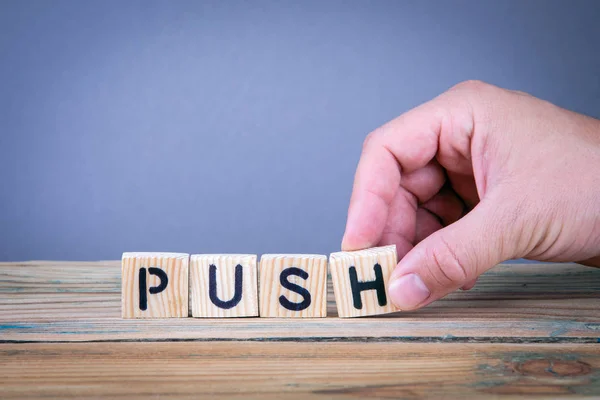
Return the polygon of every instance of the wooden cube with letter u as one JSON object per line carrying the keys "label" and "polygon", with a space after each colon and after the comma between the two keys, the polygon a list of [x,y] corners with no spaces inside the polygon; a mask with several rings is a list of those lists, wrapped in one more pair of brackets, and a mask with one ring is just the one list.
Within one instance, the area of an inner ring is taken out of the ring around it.
{"label": "wooden cube with letter u", "polygon": [[179,253],[124,253],[122,257],[122,318],[155,318],[188,317],[188,290],[189,254]]}
{"label": "wooden cube with letter u", "polygon": [[192,317],[245,317],[258,316],[257,269],[257,256],[248,254],[196,254],[191,256],[190,269],[190,301]]}
{"label": "wooden cube with letter u", "polygon": [[388,280],[397,263],[396,245],[392,245],[357,251],[332,253],[330,257],[330,268],[338,313],[338,317],[354,317],[390,313],[398,310],[389,299],[387,291]]}
{"label": "wooden cube with letter u", "polygon": [[326,307],[327,281],[327,257],[323,255],[266,254],[261,257],[260,264],[260,317],[326,317],[327,311]]}

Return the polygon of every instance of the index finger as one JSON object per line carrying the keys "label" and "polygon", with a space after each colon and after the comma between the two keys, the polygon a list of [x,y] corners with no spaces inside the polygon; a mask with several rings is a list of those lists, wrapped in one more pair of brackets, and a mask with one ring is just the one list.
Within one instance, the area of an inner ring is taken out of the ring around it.
{"label": "index finger", "polygon": [[[424,167],[437,155],[441,132],[452,124],[450,109],[457,107],[451,96],[441,96],[414,109],[387,123],[370,134],[366,139],[356,173],[348,214],[346,229],[342,243],[342,249],[346,251],[372,247],[379,244],[393,201],[403,201],[410,202],[409,198],[397,200],[396,196],[400,188],[402,175]],[[415,219],[407,217],[404,223],[397,227],[398,234],[412,241],[411,235],[414,231]]]}

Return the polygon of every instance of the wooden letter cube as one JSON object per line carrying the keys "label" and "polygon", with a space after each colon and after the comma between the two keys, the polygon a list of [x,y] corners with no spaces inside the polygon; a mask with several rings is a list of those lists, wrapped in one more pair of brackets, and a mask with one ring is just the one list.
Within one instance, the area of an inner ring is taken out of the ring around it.
{"label": "wooden letter cube", "polygon": [[359,251],[331,253],[330,258],[330,268],[338,313],[339,317],[354,317],[390,313],[398,310],[389,299],[387,291],[388,280],[397,263],[396,245],[378,247]]}
{"label": "wooden letter cube", "polygon": [[326,317],[327,311],[326,307],[327,277],[327,257],[320,255],[282,255],[268,254],[262,256],[260,262],[260,317]]}
{"label": "wooden letter cube", "polygon": [[122,257],[122,318],[155,318],[188,317],[188,290],[189,254],[175,253],[124,253]]}
{"label": "wooden letter cube", "polygon": [[200,255],[191,255],[190,276],[190,301],[192,317],[245,317],[258,316],[257,269],[257,255],[236,255],[232,254]]}

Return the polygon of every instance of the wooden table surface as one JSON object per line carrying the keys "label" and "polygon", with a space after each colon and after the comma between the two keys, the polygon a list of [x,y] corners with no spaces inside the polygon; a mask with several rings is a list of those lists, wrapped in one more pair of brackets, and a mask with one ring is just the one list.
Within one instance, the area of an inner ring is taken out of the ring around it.
{"label": "wooden table surface", "polygon": [[530,264],[500,265],[484,275],[472,291],[456,293],[420,311],[399,313],[373,318],[337,319],[330,282],[327,319],[217,319],[121,320],[120,315],[120,261],[101,262],[44,262],[0,263],[0,398],[79,398],[83,397],[128,399],[167,398],[342,398],[456,398],[473,397],[507,398],[531,395],[540,398],[599,397],[600,389],[600,270],[571,264]]}

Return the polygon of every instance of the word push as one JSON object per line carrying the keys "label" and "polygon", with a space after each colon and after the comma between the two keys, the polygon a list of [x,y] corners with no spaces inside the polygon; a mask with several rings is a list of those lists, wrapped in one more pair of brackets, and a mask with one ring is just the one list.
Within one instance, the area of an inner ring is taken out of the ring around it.
{"label": "word push", "polygon": [[[257,267],[257,255],[223,254],[214,255],[171,253],[124,253],[122,259],[122,318],[140,318],[205,317],[211,318],[232,317],[327,317],[327,256],[320,255],[264,254]],[[384,246],[359,251],[331,253],[329,260],[329,266],[339,317],[354,317],[390,313],[398,310],[389,300],[386,287],[388,279],[397,263],[396,246]]]}

